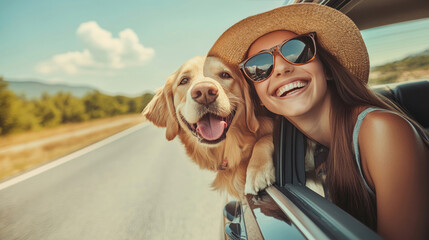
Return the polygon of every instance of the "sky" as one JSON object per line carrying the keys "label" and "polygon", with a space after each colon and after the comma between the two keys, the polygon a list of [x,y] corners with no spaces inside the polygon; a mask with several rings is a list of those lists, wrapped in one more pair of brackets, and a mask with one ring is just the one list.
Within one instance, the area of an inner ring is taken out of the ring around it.
{"label": "sky", "polygon": [[[71,85],[81,85],[94,87],[106,93],[136,96],[148,91],[153,91],[162,86],[168,77],[187,60],[194,56],[205,55],[218,37],[229,27],[245,17],[269,10],[282,5],[285,0],[125,0],[121,1],[105,0],[0,0],[0,76],[12,81],[35,80],[51,83],[65,83]],[[371,65],[377,65],[402,58],[414,53],[429,49],[429,18],[398,25],[366,30],[362,34],[369,50]]]}

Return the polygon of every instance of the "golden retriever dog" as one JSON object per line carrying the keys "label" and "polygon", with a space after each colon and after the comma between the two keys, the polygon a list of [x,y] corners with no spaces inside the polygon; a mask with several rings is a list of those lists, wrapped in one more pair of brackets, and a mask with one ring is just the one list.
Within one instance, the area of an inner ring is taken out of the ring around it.
{"label": "golden retriever dog", "polygon": [[[166,140],[171,140],[178,136],[185,147],[187,153],[193,161],[203,169],[208,169],[217,173],[212,185],[214,189],[226,192],[234,197],[241,198],[248,194],[254,194],[270,185],[274,182],[274,168],[272,159],[274,146],[272,136],[273,126],[272,119],[255,115],[253,105],[249,95],[248,85],[241,76],[240,72],[232,70],[215,58],[195,57],[186,62],[174,73],[168,78],[166,83],[155,95],[143,112],[144,117],[158,127],[166,128]],[[203,65],[207,74],[203,75]]]}

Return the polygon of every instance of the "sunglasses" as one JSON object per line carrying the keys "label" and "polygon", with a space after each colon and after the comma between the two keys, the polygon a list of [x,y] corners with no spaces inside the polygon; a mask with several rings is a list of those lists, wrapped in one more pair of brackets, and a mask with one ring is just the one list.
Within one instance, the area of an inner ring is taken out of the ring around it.
{"label": "sunglasses", "polygon": [[291,39],[289,39],[269,49],[260,51],[259,53],[247,59],[238,65],[247,78],[254,82],[260,82],[268,79],[271,75],[275,66],[274,62],[274,52],[278,52],[284,60],[293,65],[302,65],[310,62],[316,57],[316,45],[315,41],[316,33],[312,32],[307,34],[299,35]]}

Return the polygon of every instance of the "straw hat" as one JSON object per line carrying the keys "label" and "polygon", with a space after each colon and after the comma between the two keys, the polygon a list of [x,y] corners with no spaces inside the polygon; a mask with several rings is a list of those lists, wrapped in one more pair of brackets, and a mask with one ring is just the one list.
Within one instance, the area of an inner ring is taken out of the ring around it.
{"label": "straw hat", "polygon": [[245,59],[247,54],[248,49],[253,42],[263,35],[276,30],[286,30],[291,31],[297,34],[303,34],[316,31],[318,43],[336,57],[342,65],[346,67],[349,71],[361,80],[367,83],[369,72],[369,59],[366,47],[359,30],[352,20],[339,11],[327,6],[320,5],[312,3],[299,3],[280,7],[242,20],[225,31],[215,43],[207,55],[218,57],[230,64],[237,65]]}

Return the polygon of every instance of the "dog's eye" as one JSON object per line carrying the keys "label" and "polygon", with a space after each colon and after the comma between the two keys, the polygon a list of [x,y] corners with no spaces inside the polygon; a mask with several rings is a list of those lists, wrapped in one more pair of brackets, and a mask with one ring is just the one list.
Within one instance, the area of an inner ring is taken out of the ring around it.
{"label": "dog's eye", "polygon": [[223,79],[225,79],[232,78],[230,74],[226,72],[222,72],[218,75]]}
{"label": "dog's eye", "polygon": [[183,77],[180,82],[179,85],[183,85],[187,83],[188,83],[189,79],[190,78],[184,77]]}

